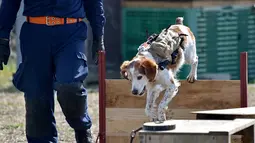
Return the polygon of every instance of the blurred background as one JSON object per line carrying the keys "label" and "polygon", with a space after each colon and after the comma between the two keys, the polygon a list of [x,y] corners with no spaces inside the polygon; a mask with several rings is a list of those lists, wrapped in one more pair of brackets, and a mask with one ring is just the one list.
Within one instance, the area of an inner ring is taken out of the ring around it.
{"label": "blurred background", "polygon": [[[136,54],[138,46],[146,40],[148,34],[158,33],[170,24],[174,24],[176,17],[184,17],[184,24],[190,27],[195,35],[197,42],[197,52],[199,57],[198,72],[198,79],[236,80],[240,78],[240,52],[247,51],[248,57],[249,95],[255,94],[255,87],[253,84],[255,81],[255,0],[138,0],[104,0],[105,15],[107,20],[105,27],[106,66],[107,70],[106,77],[116,79],[120,78],[119,69],[121,63],[125,60],[129,60]],[[19,49],[19,35],[21,26],[25,19],[22,15],[23,9],[23,1],[21,7],[18,13],[16,22],[11,33],[11,56],[8,65],[4,67],[4,71],[0,71],[0,142],[6,143],[25,142],[24,121],[24,105],[22,93],[19,92],[13,87],[11,82],[13,73],[15,73],[18,65],[22,58]],[[91,30],[89,27],[88,38],[86,41],[86,52],[89,64],[89,75],[85,82],[86,82],[89,93],[93,95],[89,97],[89,111],[92,115],[94,123],[93,128],[94,136],[97,136],[98,114],[98,98],[98,91],[97,87],[98,77],[98,67],[94,65],[91,59],[91,47],[92,43]],[[69,126],[66,124],[65,119],[57,102],[56,105],[56,115],[61,142],[74,142],[73,133]],[[190,67],[185,65],[179,74],[179,79],[185,79],[188,74]]]}

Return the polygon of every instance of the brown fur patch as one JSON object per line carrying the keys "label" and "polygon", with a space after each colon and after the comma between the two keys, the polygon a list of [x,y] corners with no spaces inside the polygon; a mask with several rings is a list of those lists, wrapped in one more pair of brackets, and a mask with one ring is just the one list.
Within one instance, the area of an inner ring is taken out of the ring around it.
{"label": "brown fur patch", "polygon": [[190,29],[191,28],[187,28],[190,36],[191,36],[192,40],[195,41],[195,37],[193,33]]}
{"label": "brown fur patch", "polygon": [[141,63],[142,65],[140,66],[144,67],[145,74],[151,83],[151,81],[153,81],[156,75],[157,71],[157,67],[156,63],[153,62],[153,61],[146,59]]}
{"label": "brown fur patch", "polygon": [[121,76],[128,80],[127,73],[127,69],[131,67],[134,67],[136,71],[137,69],[138,71],[138,72],[144,75],[148,78],[150,82],[153,81],[156,75],[157,69],[158,71],[157,66],[157,64],[151,60],[147,59],[144,57],[143,56],[139,57],[140,59],[141,60],[134,61],[135,58],[139,58],[137,56],[135,57],[130,61],[124,61],[120,67],[120,72],[121,70],[120,74],[123,75]]}
{"label": "brown fur patch", "polygon": [[158,71],[157,67],[157,64],[151,60],[147,59],[143,57],[142,57],[140,61],[138,61],[134,64],[134,68],[139,71],[139,73],[146,75],[146,76],[150,82],[153,81],[156,75],[157,69]]}
{"label": "brown fur patch", "polygon": [[123,78],[128,79],[127,75],[126,71],[127,73],[127,69],[130,64],[130,61],[124,61],[120,67],[120,73]]}

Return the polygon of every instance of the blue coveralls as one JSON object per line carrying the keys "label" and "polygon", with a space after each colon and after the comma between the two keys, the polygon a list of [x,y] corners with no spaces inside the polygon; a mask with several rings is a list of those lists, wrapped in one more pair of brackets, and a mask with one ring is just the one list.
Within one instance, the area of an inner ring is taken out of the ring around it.
{"label": "blue coveralls", "polygon": [[[29,143],[57,142],[57,135],[56,124],[54,114],[54,90],[57,90],[57,98],[68,123],[75,130],[85,130],[91,127],[92,123],[87,111],[87,94],[86,90],[83,86],[83,80],[87,77],[88,73],[87,60],[85,54],[85,40],[87,36],[87,25],[83,22],[71,24],[52,26],[33,24],[25,22],[22,26],[20,37],[20,45],[22,57],[22,62],[16,72],[13,79],[13,83],[15,87],[24,93],[26,110],[26,135]],[[92,28],[93,36],[99,36],[103,35],[103,29],[105,22],[102,0],[24,0],[24,16],[48,16],[65,17],[82,18],[86,17],[90,22]],[[21,0],[2,0],[0,11],[0,38],[5,38],[9,39],[10,32],[15,22],[17,13],[20,6]]]}

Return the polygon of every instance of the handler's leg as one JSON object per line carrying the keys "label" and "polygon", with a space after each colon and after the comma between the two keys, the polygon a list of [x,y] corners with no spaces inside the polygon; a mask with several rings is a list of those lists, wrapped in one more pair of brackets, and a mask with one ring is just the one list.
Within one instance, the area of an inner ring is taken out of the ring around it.
{"label": "handler's leg", "polygon": [[22,58],[22,62],[14,76],[13,82],[16,87],[20,90],[24,92],[25,97],[26,117],[26,134],[28,143],[57,143],[57,131],[55,126],[54,109],[53,83],[53,74],[50,45],[50,38],[49,34],[50,28],[44,26],[25,23],[22,27],[20,37]]}
{"label": "handler's leg", "polygon": [[75,136],[78,143],[92,143],[92,139],[90,130],[92,123],[87,111],[87,92],[83,85],[83,82],[87,76],[88,72],[88,69],[86,61],[85,51],[86,25],[81,22],[81,23],[63,26],[59,27],[57,31],[65,31],[59,36],[61,39],[59,43],[61,44],[56,47],[55,65],[56,67],[56,77],[55,88],[57,91],[57,98],[68,123],[75,131]]}

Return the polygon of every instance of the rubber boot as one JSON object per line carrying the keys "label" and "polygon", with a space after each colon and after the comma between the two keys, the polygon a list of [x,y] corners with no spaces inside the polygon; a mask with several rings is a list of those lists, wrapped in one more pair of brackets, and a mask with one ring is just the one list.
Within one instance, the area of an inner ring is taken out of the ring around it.
{"label": "rubber boot", "polygon": [[75,133],[75,138],[77,143],[92,143],[92,137],[91,130],[90,129],[86,130],[85,131],[83,130],[76,130]]}

